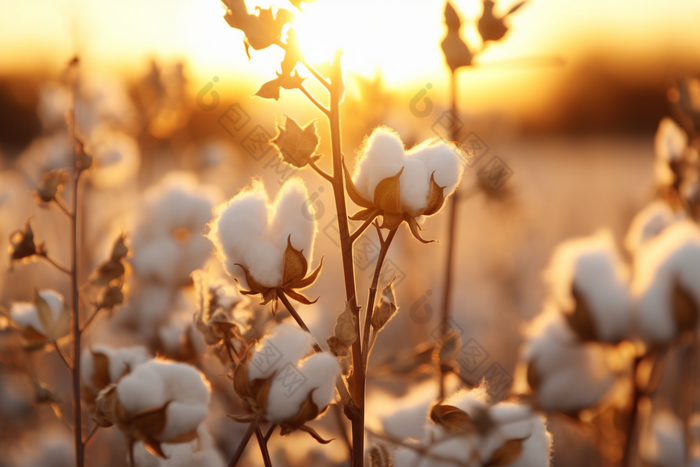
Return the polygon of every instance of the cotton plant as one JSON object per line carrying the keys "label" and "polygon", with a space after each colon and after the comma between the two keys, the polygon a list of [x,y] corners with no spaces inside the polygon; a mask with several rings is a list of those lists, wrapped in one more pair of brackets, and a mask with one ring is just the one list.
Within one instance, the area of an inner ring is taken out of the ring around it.
{"label": "cotton plant", "polygon": [[13,324],[20,332],[26,347],[32,349],[42,348],[49,343],[56,345],[59,339],[70,333],[70,312],[63,295],[53,290],[47,289],[37,292],[33,302],[16,302],[11,305],[10,316]]}
{"label": "cotton plant", "polygon": [[102,344],[98,344],[83,350],[81,361],[81,372],[83,395],[88,404],[93,403],[101,391],[110,385],[116,383],[138,365],[145,362],[151,358],[145,346],[140,346],[116,348]]}
{"label": "cotton plant", "polygon": [[474,389],[460,391],[432,406],[428,412],[423,435],[420,439],[399,440],[381,435],[375,435],[376,443],[370,452],[371,466],[403,465],[430,466],[463,465],[473,467],[498,466],[545,467],[550,465],[552,439],[546,428],[545,420],[527,405],[509,402],[492,403],[489,399],[486,383]]}

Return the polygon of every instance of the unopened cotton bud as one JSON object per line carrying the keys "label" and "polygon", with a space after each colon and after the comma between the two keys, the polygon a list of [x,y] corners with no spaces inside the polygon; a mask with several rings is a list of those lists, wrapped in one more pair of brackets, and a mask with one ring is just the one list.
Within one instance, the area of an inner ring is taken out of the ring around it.
{"label": "unopened cotton bud", "polygon": [[334,329],[334,335],[328,338],[327,341],[330,351],[337,356],[349,356],[349,347],[357,340],[356,323],[357,318],[351,309],[350,303],[347,303],[344,311],[338,317]]}

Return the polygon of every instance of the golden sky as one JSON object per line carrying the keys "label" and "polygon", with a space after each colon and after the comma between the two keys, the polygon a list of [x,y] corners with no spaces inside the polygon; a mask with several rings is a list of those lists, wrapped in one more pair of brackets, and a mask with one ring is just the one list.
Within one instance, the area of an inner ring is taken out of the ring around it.
{"label": "golden sky", "polygon": [[[248,62],[242,43],[242,32],[230,28],[222,18],[222,4],[215,0],[0,0],[0,73],[28,70],[56,73],[78,47],[86,69],[107,73],[118,71],[133,74],[145,70],[149,57],[186,61],[191,84],[197,90],[214,76],[220,76],[222,82],[251,87],[252,93],[259,81],[270,78],[281,57],[278,50],[253,51],[252,61]],[[511,30],[502,43],[489,45],[481,57],[482,62],[529,56],[559,56],[571,64],[592,53],[601,54],[633,73],[644,73],[669,63],[691,65],[700,63],[700,0],[531,0],[509,20]],[[337,46],[343,47],[345,70],[370,76],[380,69],[387,84],[393,88],[418,89],[427,82],[445,84],[446,71],[439,45],[444,34],[442,1],[370,0],[319,0],[312,4],[304,4],[304,14],[297,13],[295,24],[310,61],[321,61]],[[479,97],[492,100],[503,93],[522,102],[537,101],[546,91],[546,82],[555,78],[561,69],[495,69],[466,73],[467,89],[480,89]],[[455,0],[454,4],[464,18],[479,18],[480,0]],[[273,5],[296,10],[284,0],[273,1],[248,1],[248,7]],[[466,20],[461,33],[473,45],[479,45],[472,26]],[[507,11],[515,1],[499,1],[496,10]],[[513,91],[514,82],[519,83],[519,90]]]}

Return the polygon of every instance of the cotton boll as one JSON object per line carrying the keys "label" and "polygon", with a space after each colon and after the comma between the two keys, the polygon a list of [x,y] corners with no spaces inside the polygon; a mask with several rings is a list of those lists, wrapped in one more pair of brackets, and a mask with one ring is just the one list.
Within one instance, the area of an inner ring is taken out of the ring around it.
{"label": "cotton boll", "polygon": [[150,454],[141,442],[137,443],[134,448],[134,455],[137,467],[223,467],[225,463],[221,455],[214,444],[214,440],[204,424],[200,424],[197,430],[198,439],[192,441],[188,443],[168,444],[164,444],[161,446],[167,459],[161,459]]}
{"label": "cotton boll", "polygon": [[146,348],[142,346],[128,347],[116,349],[106,345],[95,345],[90,348],[84,349],[81,354],[81,376],[83,384],[96,395],[102,388],[94,387],[93,380],[93,376],[96,370],[94,354],[101,354],[107,357],[108,361],[108,365],[109,383],[115,383],[126,373],[141,363],[147,361],[150,357]]}
{"label": "cotton boll", "polygon": [[[35,304],[26,302],[17,302],[12,304],[10,312],[10,316],[14,322],[23,329],[31,326],[31,328],[43,335],[47,335],[51,330],[44,329],[38,314],[37,309]],[[38,291],[39,295],[47,304],[51,313],[54,323],[58,320],[65,305],[64,297],[59,293],[49,289]]]}
{"label": "cotton boll", "polygon": [[639,444],[641,458],[647,463],[656,467],[683,467],[685,464],[685,439],[683,422],[673,413],[668,410],[657,410],[651,417],[648,431],[642,435],[642,439]]}
{"label": "cotton boll", "polygon": [[[296,415],[309,394],[313,390],[312,399],[318,410],[322,410],[332,402],[334,395],[336,378],[340,375],[340,367],[336,357],[328,353],[322,353],[311,356],[298,367],[291,369],[282,368],[273,380],[268,397],[266,419],[271,422],[281,422],[291,419]],[[292,381],[299,381],[297,384]]]}
{"label": "cotton boll", "polygon": [[444,403],[446,405],[452,405],[462,410],[472,417],[476,416],[479,412],[483,410],[488,406],[490,399],[487,390],[487,385],[482,383],[479,387],[474,388],[470,390],[463,390],[456,393],[446,399]]}
{"label": "cotton boll", "polygon": [[429,176],[427,173],[425,165],[422,160],[414,159],[406,159],[404,162],[403,171],[400,177],[400,188],[401,210],[416,215],[426,206],[430,187],[429,184]]}
{"label": "cotton boll", "polygon": [[281,324],[272,329],[260,342],[254,349],[248,369],[248,379],[250,383],[254,380],[267,378],[287,364],[291,363],[296,366],[298,361],[312,352],[314,340],[310,334],[291,325]]}
{"label": "cotton boll", "polygon": [[265,287],[278,287],[282,285],[283,277],[283,257],[289,241],[295,250],[301,250],[308,263],[312,261],[314,239],[317,232],[317,221],[312,217],[303,215],[302,210],[308,211],[307,201],[308,194],[301,179],[291,178],[284,184],[275,201],[271,204],[263,185],[259,182],[254,183],[252,188],[243,191],[226,203],[215,209],[215,220],[210,223],[208,237],[215,245],[218,256],[228,273],[234,276],[242,287],[249,288],[243,268],[247,270],[255,281]]}
{"label": "cotton boll", "polygon": [[663,118],[660,123],[655,136],[655,150],[657,158],[667,162],[675,162],[681,160],[688,143],[688,136],[671,118]]}
{"label": "cotton boll", "polygon": [[90,174],[90,179],[95,186],[102,189],[110,189],[119,187],[134,179],[140,164],[140,159],[138,146],[132,137],[123,133],[102,128],[95,131],[90,141],[93,159],[93,169]]}
{"label": "cotton boll", "polygon": [[560,313],[555,310],[548,310],[537,318],[532,324],[523,354],[525,360],[530,367],[534,380],[528,382],[536,383],[535,391],[538,406],[545,410],[571,412],[585,409],[594,405],[605,395],[615,382],[615,376],[608,364],[606,357],[606,350],[601,344],[595,343],[581,344]]}
{"label": "cotton boll", "polygon": [[128,414],[132,416],[150,410],[160,409],[168,402],[165,416],[166,422],[164,430],[160,433],[150,433],[154,438],[165,442],[194,431],[206,416],[210,395],[210,389],[202,374],[193,367],[185,364],[159,360],[151,360],[136,367],[131,373],[120,380],[117,386],[117,399]]}
{"label": "cotton boll", "polygon": [[458,148],[439,140],[429,140],[414,147],[407,153],[408,157],[419,159],[424,162],[428,179],[433,175],[435,183],[444,188],[444,195],[447,196],[453,192],[460,180],[463,172],[464,166],[457,154]]}
{"label": "cotton boll", "polygon": [[557,247],[545,275],[551,285],[554,296],[563,309],[573,311],[577,305],[573,294],[574,290],[580,294],[592,316],[595,326],[595,337],[602,341],[615,342],[626,337],[630,331],[632,312],[632,303],[628,290],[628,282],[627,271],[617,251],[611,232],[602,231],[590,237],[566,241]]}
{"label": "cotton boll", "polygon": [[221,195],[217,188],[197,185],[195,179],[189,174],[176,172],[168,175],[158,184],[147,190],[132,241],[133,257],[131,261],[135,272],[140,277],[175,285],[186,281],[193,270],[202,266],[211,252],[212,247],[209,241],[201,237],[202,232],[212,216],[212,210]]}
{"label": "cotton boll", "polygon": [[387,127],[377,127],[363,144],[358,156],[359,160],[353,180],[359,191],[369,200],[373,200],[376,186],[383,179],[394,176],[403,168],[404,146],[399,135],[393,130]]}
{"label": "cotton boll", "polygon": [[664,343],[673,339],[680,331],[675,319],[672,300],[675,286],[679,286],[690,295],[696,304],[700,303],[700,231],[696,225],[688,220],[671,225],[655,238],[641,248],[635,258],[635,272],[632,290],[638,301],[638,330],[642,338],[651,343]]}
{"label": "cotton boll", "polygon": [[625,246],[629,252],[633,254],[637,252],[641,246],[651,239],[656,237],[667,227],[685,217],[683,213],[674,213],[667,203],[662,201],[654,201],[648,205],[637,214],[632,221],[627,235],[625,238]]}

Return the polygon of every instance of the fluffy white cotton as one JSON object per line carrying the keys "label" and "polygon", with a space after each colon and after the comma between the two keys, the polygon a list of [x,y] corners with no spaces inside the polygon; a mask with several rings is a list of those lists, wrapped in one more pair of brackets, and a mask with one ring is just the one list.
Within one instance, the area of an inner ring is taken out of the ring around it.
{"label": "fluffy white cotton", "polygon": [[517,460],[508,465],[512,467],[547,467],[550,463],[552,440],[551,435],[547,432],[545,418],[533,412],[529,406],[507,402],[502,402],[490,408],[488,412],[491,419],[496,425],[494,429],[482,436],[479,445],[479,451],[482,462],[488,462],[497,450],[510,440],[524,439],[522,452]]}
{"label": "fluffy white cotton", "polygon": [[682,212],[674,213],[667,203],[663,201],[654,201],[648,205],[637,214],[632,221],[628,232],[625,238],[625,246],[628,251],[633,254],[637,252],[641,246],[651,239],[656,237],[668,226],[686,217]]}
{"label": "fluffy white cotton", "polygon": [[238,264],[246,268],[255,280],[266,287],[276,287],[281,285],[283,273],[283,256],[290,236],[292,248],[302,251],[310,266],[313,258],[313,244],[317,229],[317,223],[315,217],[311,215],[307,201],[308,195],[303,181],[297,178],[291,178],[283,185],[274,203],[270,202],[264,187],[261,182],[254,182],[252,188],[243,191],[215,210],[215,219],[210,225],[209,239],[214,243],[219,257],[227,272],[236,278],[242,287],[248,287],[244,272]]}
{"label": "fluffy white cotton", "polygon": [[115,383],[124,375],[129,372],[138,365],[145,362],[150,359],[147,349],[142,346],[126,347],[116,349],[106,345],[95,345],[90,348],[83,350],[81,356],[81,376],[83,384],[92,392],[95,394],[102,388],[96,388],[93,383],[92,378],[96,371],[94,354],[102,354],[106,356],[109,362],[108,369],[111,383]]}
{"label": "fluffy white cotton", "polygon": [[267,378],[274,374],[267,401],[267,421],[280,422],[293,418],[297,413],[310,392],[313,391],[312,400],[319,410],[324,409],[334,398],[336,380],[340,374],[340,368],[336,357],[326,352],[315,354],[303,360],[304,357],[312,353],[313,337],[308,333],[290,325],[282,324],[273,329],[255,348],[248,366],[248,376],[249,382],[259,378]]}
{"label": "fluffy white cotton", "polygon": [[44,136],[34,139],[27,149],[24,150],[16,162],[17,168],[31,180],[32,185],[36,186],[41,178],[42,174],[48,171],[68,167],[72,156],[69,137],[67,131],[61,131],[48,136]]}
{"label": "fluffy white cotton", "polygon": [[[23,329],[25,329],[29,327],[43,335],[47,335],[51,330],[45,330],[38,315],[35,303],[23,302],[16,302],[11,305],[10,315],[13,321]],[[54,290],[46,289],[38,292],[40,297],[46,302],[51,312],[54,322],[58,321],[60,315],[64,307],[64,296]]]}
{"label": "fluffy white cotton", "polygon": [[685,439],[683,422],[673,413],[669,410],[658,410],[652,414],[648,428],[642,435],[640,442],[640,454],[642,459],[647,463],[656,467],[683,467],[685,464]]}
{"label": "fluffy white cotton", "polygon": [[671,225],[655,238],[647,242],[638,252],[635,258],[634,279],[632,286],[633,292],[638,302],[637,326],[641,337],[649,342],[658,343],[668,342],[676,336],[678,332],[672,308],[672,298],[675,285],[678,284],[693,297],[696,303],[700,303],[700,231],[696,225],[688,220]]}
{"label": "fluffy white cotton", "polygon": [[139,149],[135,140],[125,133],[113,131],[105,128],[100,128],[93,133],[91,140],[91,148],[93,159],[93,168],[90,174],[90,178],[93,184],[99,188],[106,189],[115,188],[135,179],[140,163]]}
{"label": "fluffy white cotton", "polygon": [[534,366],[539,382],[539,386],[536,391],[536,398],[538,406],[545,410],[572,412],[589,408],[598,402],[614,384],[615,376],[608,364],[606,357],[606,349],[599,343],[582,344],[566,322],[564,317],[555,310],[549,310],[537,317],[531,326],[523,355],[526,363]]}
{"label": "fluffy white cotton", "polygon": [[626,337],[630,332],[632,313],[632,303],[628,288],[628,272],[618,253],[611,232],[601,231],[592,236],[566,241],[555,249],[548,269],[545,274],[556,300],[563,310],[574,311],[575,301],[572,292],[574,288],[582,295],[592,313],[598,339],[603,341],[614,342]]}
{"label": "fluffy white cotton", "polygon": [[206,416],[210,395],[209,385],[202,374],[193,367],[185,364],[161,360],[151,360],[136,367],[132,372],[121,379],[117,386],[117,399],[129,415],[135,415],[150,410],[161,408],[168,402],[166,417],[166,425],[163,431],[156,439],[166,441],[191,432],[196,429]]}
{"label": "fluffy white cotton", "polygon": [[667,162],[673,162],[681,160],[688,143],[688,137],[684,130],[679,127],[672,119],[666,117],[661,120],[655,136],[655,151],[657,158]]}
{"label": "fluffy white cotton", "polygon": [[437,140],[429,140],[416,146],[407,152],[398,134],[387,127],[379,127],[368,137],[359,153],[359,159],[353,180],[360,193],[372,202],[377,184],[383,179],[394,176],[403,168],[400,178],[400,198],[401,210],[415,216],[420,215],[427,206],[431,174],[439,186],[445,187],[443,195],[448,196],[456,187],[462,175],[463,167],[454,146]]}
{"label": "fluffy white cotton", "polygon": [[143,279],[155,280],[168,284],[177,285],[188,280],[192,271],[202,266],[211,252],[212,244],[202,233],[206,225],[212,218],[212,210],[221,195],[216,187],[200,186],[190,174],[176,172],[168,175],[159,183],[146,192],[132,240],[133,257],[131,262],[136,274]]}
{"label": "fluffy white cotton", "polygon": [[160,445],[167,459],[161,459],[149,453],[145,448],[142,442],[137,443],[134,448],[134,454],[136,467],[222,467],[226,465],[220,453],[216,448],[214,440],[204,424],[200,424],[197,430],[197,434],[198,438],[187,443],[167,444]]}

